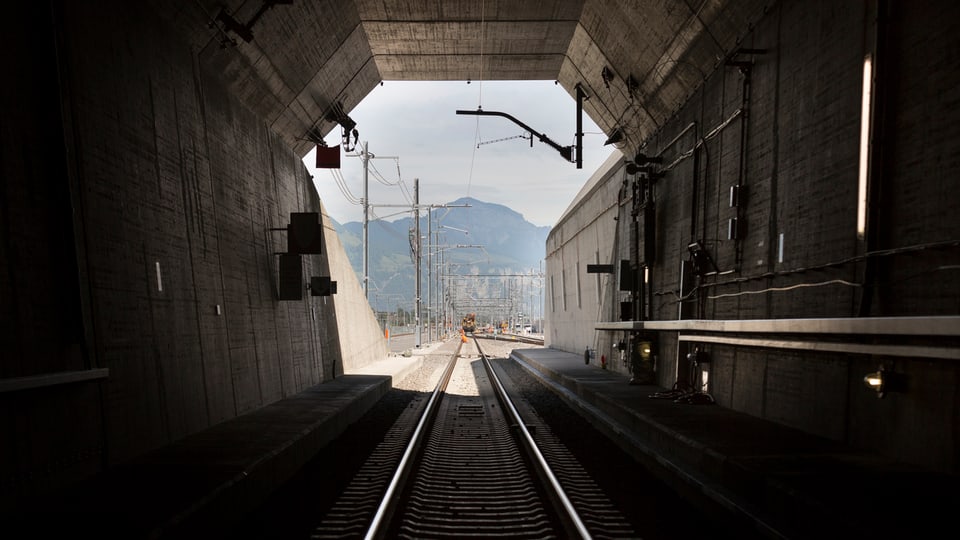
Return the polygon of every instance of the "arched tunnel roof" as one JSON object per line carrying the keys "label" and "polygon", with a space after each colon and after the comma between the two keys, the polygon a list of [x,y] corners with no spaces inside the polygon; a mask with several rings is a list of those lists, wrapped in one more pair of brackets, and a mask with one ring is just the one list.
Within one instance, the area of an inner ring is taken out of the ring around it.
{"label": "arched tunnel roof", "polygon": [[772,0],[413,0],[151,0],[155,10],[185,37],[203,65],[222,76],[237,96],[271,125],[299,155],[304,156],[323,136],[338,127],[337,117],[350,111],[382,80],[556,80],[573,97],[578,83],[587,95],[583,110],[608,136],[619,128],[628,147],[636,147],[677,110],[717,66],[739,49],[740,38],[767,9]]}

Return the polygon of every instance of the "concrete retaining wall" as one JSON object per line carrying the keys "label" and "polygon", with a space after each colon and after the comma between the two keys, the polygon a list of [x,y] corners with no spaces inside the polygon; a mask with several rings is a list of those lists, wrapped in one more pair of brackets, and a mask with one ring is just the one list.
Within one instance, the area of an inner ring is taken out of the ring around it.
{"label": "concrete retaining wall", "polygon": [[364,294],[362,287],[328,216],[324,215],[324,221],[330,275],[334,276],[339,290],[333,300],[336,315],[338,340],[341,362],[336,374],[356,372],[360,368],[370,363],[372,359],[383,359],[389,355],[386,338],[372,309]]}

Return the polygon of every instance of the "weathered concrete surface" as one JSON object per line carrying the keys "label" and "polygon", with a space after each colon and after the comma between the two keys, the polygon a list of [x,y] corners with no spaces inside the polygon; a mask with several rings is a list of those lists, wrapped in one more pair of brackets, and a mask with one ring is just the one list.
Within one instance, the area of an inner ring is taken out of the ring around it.
{"label": "weathered concrete surface", "polygon": [[[646,195],[642,174],[628,174],[622,162],[600,172],[556,224],[547,242],[547,344],[582,356],[585,347],[596,349],[594,365],[605,356],[610,369],[629,374],[632,365],[614,347],[628,332],[595,330],[593,321],[620,321],[619,303],[630,298],[620,287],[619,263],[646,248],[647,238],[630,234],[637,203],[647,198],[655,204],[654,258],[646,267],[649,282],[640,290],[646,309],[638,318],[652,321],[957,316],[960,312],[958,179],[960,164],[955,148],[960,132],[956,102],[960,95],[960,58],[950,20],[960,14],[954,3],[892,4],[879,14],[874,3],[778,2],[739,41],[744,48],[767,51],[736,56],[745,63],[706,70],[704,84],[640,146],[626,147],[626,162],[638,151],[662,160]],[[955,360],[960,328],[945,338],[922,334],[815,336],[764,335],[764,347],[749,333],[656,332],[657,381],[662,386],[702,384],[723,406],[935,470],[956,473],[960,468],[957,437],[960,370]],[[872,58],[873,123],[867,235],[858,236],[857,221],[864,59]],[[909,390],[878,397],[862,381],[881,364],[909,380]],[[717,267],[681,290],[681,266],[692,259],[687,245],[699,241]],[[813,351],[820,340],[881,347],[832,352]],[[700,336],[711,362],[694,367],[686,358]],[[586,264],[615,264],[615,274],[586,274]],[[808,347],[788,350],[777,343],[785,339],[810,340]],[[733,217],[741,221],[740,237],[730,239],[728,224]],[[742,196],[736,206],[729,201],[732,186],[740,186]],[[898,346],[918,347],[904,353]]]}
{"label": "weathered concrete surface", "polygon": [[717,525],[716,530],[726,536],[744,534],[743,538],[872,538],[935,537],[952,523],[960,497],[950,486],[955,485],[955,475],[934,472],[774,422],[718,406],[651,397],[664,394],[664,388],[651,385],[631,385],[627,375],[584,364],[579,355],[548,348],[517,349],[511,354],[524,368],[542,380],[578,412],[690,502],[737,533]]}
{"label": "weathered concrete surface", "polygon": [[[186,4],[177,0],[152,0],[149,5],[183,35],[186,43],[198,53],[198,62],[225,79],[232,93],[265,120],[298,154],[305,155],[320,136],[340,127],[327,115],[339,105],[348,113],[382,80],[555,80],[574,97],[579,83],[590,96],[584,111],[607,133],[621,126],[631,147],[638,145],[666,121],[702,83],[704,78],[737,47],[750,26],[777,2],[769,0],[724,0],[705,2],[677,2],[670,0],[640,0],[631,2],[555,0],[533,2],[497,1],[374,0],[295,2],[270,8],[250,28],[249,42],[224,21],[228,18],[243,26],[253,19],[261,4],[232,0],[200,0]],[[605,66],[611,75],[606,81],[602,74]]]}
{"label": "weathered concrete surface", "polygon": [[[218,75],[203,65],[178,32],[140,3],[115,2],[95,10],[78,3],[19,6],[1,31],[16,76],[4,88],[3,154],[2,331],[0,371],[6,390],[0,393],[0,497],[4,501],[62,485],[332,379],[346,364],[356,366],[385,357],[386,348],[371,311],[349,298],[359,287],[334,234],[327,235],[333,253],[303,256],[304,278],[329,275],[340,284],[346,308],[335,310],[334,299],[304,295],[303,301],[278,301],[278,253],[287,250],[285,229],[291,212],[322,211],[315,189],[301,160],[263,120],[238,100]],[[105,377],[60,384],[62,374],[107,373]],[[352,343],[339,339],[340,328]]]}

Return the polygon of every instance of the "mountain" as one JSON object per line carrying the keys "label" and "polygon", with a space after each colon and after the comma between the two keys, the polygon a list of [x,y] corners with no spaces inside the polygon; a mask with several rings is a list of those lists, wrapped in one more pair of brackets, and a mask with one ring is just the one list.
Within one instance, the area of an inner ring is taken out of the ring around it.
{"label": "mountain", "polygon": [[[421,305],[427,306],[429,276],[431,297],[436,301],[439,276],[446,285],[447,296],[456,312],[488,313],[481,320],[507,318],[518,312],[539,313],[542,261],[545,255],[545,242],[551,227],[535,225],[525,220],[521,214],[505,206],[467,197],[448,202],[446,208],[433,208],[429,214],[422,212],[420,222],[423,255],[421,265]],[[391,222],[371,219],[368,227],[369,300],[374,309],[380,311],[396,311],[398,307],[408,311],[413,309],[416,270],[411,249],[414,223],[412,216]],[[352,265],[362,283],[363,263],[362,222],[338,223],[334,221],[334,225]]]}

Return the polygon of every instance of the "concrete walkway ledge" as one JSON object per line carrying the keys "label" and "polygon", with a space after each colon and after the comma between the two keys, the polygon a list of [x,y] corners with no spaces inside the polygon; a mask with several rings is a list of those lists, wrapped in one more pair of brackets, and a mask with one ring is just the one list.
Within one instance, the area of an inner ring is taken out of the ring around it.
{"label": "concrete walkway ledge", "polygon": [[81,535],[88,533],[97,538],[210,538],[220,536],[248,511],[255,508],[287,481],[319,451],[372,408],[398,381],[419,367],[423,358],[388,357],[253,411],[190,435],[112,468],[65,491],[48,497],[20,513],[15,519],[36,537],[49,537],[56,534]]}
{"label": "concrete walkway ledge", "polygon": [[554,390],[577,411],[674,490],[706,512],[757,532],[761,538],[892,538],[923,537],[951,524],[960,502],[955,485],[957,477],[923,470],[880,456],[864,453],[843,444],[714,404],[699,405],[649,397],[666,389],[651,385],[629,385],[629,376],[585,364],[582,355],[548,348],[514,349],[511,358]]}

